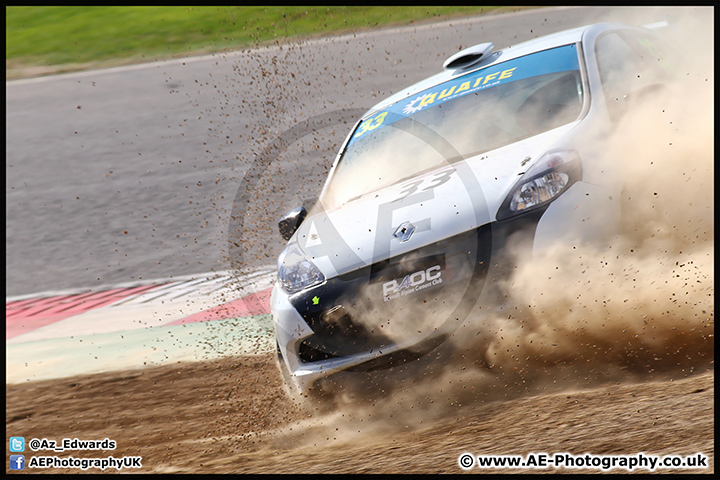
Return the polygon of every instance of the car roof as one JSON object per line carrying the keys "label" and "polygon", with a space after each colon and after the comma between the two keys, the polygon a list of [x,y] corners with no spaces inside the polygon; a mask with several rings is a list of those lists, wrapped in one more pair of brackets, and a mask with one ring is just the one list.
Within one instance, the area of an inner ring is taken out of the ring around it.
{"label": "car roof", "polygon": [[497,51],[492,54],[495,58],[492,62],[482,62],[475,68],[445,70],[408,87],[392,95],[374,106],[361,117],[365,118],[380,110],[384,109],[397,102],[434,86],[462,75],[535,52],[541,51],[560,46],[580,42],[584,33],[592,28],[605,29],[613,25],[601,23],[576,28],[559,32],[520,43]]}

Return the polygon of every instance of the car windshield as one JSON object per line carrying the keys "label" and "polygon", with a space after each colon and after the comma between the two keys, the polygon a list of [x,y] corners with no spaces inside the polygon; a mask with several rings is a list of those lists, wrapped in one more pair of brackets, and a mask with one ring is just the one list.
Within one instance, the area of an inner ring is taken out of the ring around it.
{"label": "car windshield", "polygon": [[360,123],[345,148],[324,195],[324,201],[334,206],[341,205],[357,197],[444,164],[456,162],[530,137],[576,120],[582,109],[583,93],[577,49],[575,43],[531,54],[469,73],[423,91],[374,114]]}

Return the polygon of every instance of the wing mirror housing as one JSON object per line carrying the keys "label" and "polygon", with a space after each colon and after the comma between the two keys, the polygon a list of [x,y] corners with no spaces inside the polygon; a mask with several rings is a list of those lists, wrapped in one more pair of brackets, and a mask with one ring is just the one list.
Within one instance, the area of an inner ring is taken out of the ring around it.
{"label": "wing mirror housing", "polygon": [[279,233],[284,240],[288,241],[299,227],[304,220],[307,214],[307,210],[302,206],[297,208],[296,208],[283,216],[278,223]]}

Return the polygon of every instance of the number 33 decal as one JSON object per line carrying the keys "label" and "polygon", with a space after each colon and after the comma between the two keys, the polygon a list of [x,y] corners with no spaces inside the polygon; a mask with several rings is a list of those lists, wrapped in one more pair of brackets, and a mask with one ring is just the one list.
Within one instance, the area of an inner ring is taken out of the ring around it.
{"label": "number 33 decal", "polygon": [[359,128],[357,133],[355,135],[355,139],[361,136],[368,131],[371,131],[379,127],[383,122],[388,113],[389,112],[385,111],[377,116],[362,123]]}
{"label": "number 33 decal", "polygon": [[[430,180],[431,184],[421,190],[423,191],[430,190],[439,186],[449,181],[451,176],[455,171],[455,169],[449,169],[435,174]],[[426,182],[426,179],[413,181],[403,186],[404,190],[401,192],[401,196],[393,201],[399,201],[404,199],[416,192],[421,185]]]}

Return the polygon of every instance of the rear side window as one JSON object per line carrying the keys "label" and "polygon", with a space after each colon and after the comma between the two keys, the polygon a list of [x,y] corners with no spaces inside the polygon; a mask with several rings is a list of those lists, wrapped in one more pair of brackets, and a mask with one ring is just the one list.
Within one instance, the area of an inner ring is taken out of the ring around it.
{"label": "rear side window", "polygon": [[667,84],[671,78],[672,71],[669,67],[670,63],[670,52],[662,42],[656,37],[628,30],[607,33],[597,39],[595,47],[597,62],[609,113],[614,122],[622,115],[626,103],[627,97],[657,86]]}

